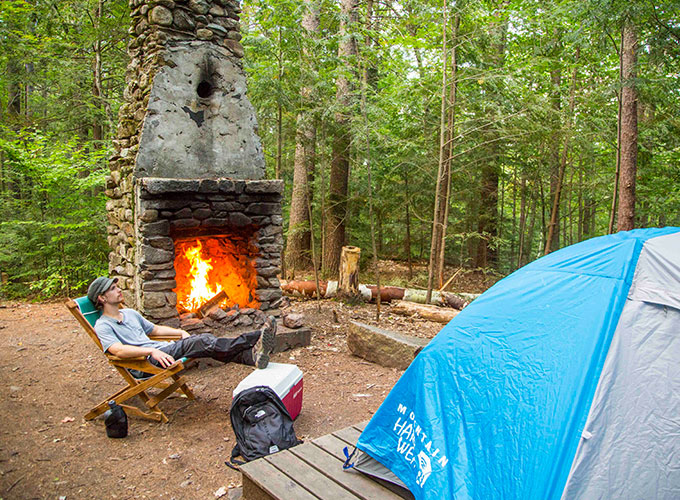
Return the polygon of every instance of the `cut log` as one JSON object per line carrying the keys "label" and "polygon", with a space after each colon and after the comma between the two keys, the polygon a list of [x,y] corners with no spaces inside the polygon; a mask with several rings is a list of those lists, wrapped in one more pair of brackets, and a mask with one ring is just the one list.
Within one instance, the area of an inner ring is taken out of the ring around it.
{"label": "cut log", "polygon": [[357,297],[359,294],[359,274],[358,267],[361,251],[360,247],[350,246],[344,246],[341,253],[339,271],[338,290],[338,294],[345,297]]}
{"label": "cut log", "polygon": [[404,301],[396,301],[392,303],[391,312],[405,316],[412,316],[417,315],[422,318],[427,320],[445,324],[451,321],[459,312],[450,308],[444,308],[432,305],[420,304]]}
{"label": "cut log", "polygon": [[[380,288],[381,301],[388,302],[395,300],[403,300],[416,303],[425,304],[426,298],[426,290],[401,288],[401,287],[386,286]],[[433,291],[431,300],[434,305],[462,309],[473,299],[479,295],[473,294],[461,294]],[[314,296],[316,288],[315,281],[281,281],[281,287],[284,292],[292,294],[300,294],[310,297]],[[320,293],[323,298],[330,298],[336,295],[338,288],[338,281],[319,281]],[[358,288],[361,295],[366,301],[374,301],[377,297],[377,286],[360,284]]]}
{"label": "cut log", "polygon": [[415,357],[429,341],[425,339],[401,334],[385,330],[359,322],[351,321],[347,338],[347,345],[352,354],[382,366],[402,369],[406,369]]}

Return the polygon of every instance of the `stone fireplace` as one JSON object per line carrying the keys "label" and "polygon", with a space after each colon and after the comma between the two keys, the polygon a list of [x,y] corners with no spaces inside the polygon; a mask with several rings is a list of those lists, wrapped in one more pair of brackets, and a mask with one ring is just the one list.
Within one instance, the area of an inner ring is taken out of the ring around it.
{"label": "stone fireplace", "polygon": [[[153,322],[191,329],[210,327],[214,330],[262,323],[265,313],[277,315],[281,294],[278,278],[283,240],[281,211],[282,181],[264,179],[264,160],[253,108],[247,98],[239,29],[239,4],[233,0],[130,0],[131,20],[127,82],[107,184],[110,252],[109,267],[111,276],[118,278],[128,306],[136,308]],[[197,313],[200,305],[219,292],[227,294],[207,317]]]}

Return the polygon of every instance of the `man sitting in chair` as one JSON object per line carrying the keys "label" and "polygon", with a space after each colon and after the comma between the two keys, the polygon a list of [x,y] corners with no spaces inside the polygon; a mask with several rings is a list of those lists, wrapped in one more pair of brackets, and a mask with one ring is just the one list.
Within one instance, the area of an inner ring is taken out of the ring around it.
{"label": "man sitting in chair", "polygon": [[[207,357],[226,363],[235,362],[263,369],[267,367],[270,356],[275,346],[276,322],[274,316],[268,316],[261,330],[245,333],[235,338],[220,338],[210,334],[189,335],[186,331],[151,323],[135,310],[122,308],[123,296],[121,289],[117,285],[118,278],[98,277],[89,286],[87,296],[103,312],[93,328],[101,342],[104,351],[120,358],[132,358],[144,356],[155,366],[166,368],[182,357],[194,358]],[[147,336],[151,334],[181,334],[181,339],[173,342],[154,341]],[[132,376],[145,377],[146,373],[138,372]]]}

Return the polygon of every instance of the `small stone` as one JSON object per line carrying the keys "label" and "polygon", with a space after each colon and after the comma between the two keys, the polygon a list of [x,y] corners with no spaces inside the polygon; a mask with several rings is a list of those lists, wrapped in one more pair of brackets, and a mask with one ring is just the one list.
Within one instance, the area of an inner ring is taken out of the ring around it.
{"label": "small stone", "polygon": [[240,24],[236,21],[232,19],[228,18],[219,18],[215,21],[218,23],[227,30],[237,30],[239,25]]}
{"label": "small stone", "polygon": [[145,309],[151,309],[163,307],[166,305],[166,301],[165,294],[161,292],[145,292],[143,296],[143,305]]}
{"label": "small stone", "polygon": [[230,224],[236,227],[243,227],[252,224],[252,220],[247,216],[239,212],[235,212],[230,214],[229,219]]}
{"label": "small stone", "polygon": [[219,321],[227,317],[227,313],[219,307],[214,307],[208,314],[209,317],[214,320]]}
{"label": "small stone", "polygon": [[176,229],[187,228],[191,228],[200,226],[201,222],[195,219],[191,218],[189,219],[181,219],[173,221],[171,223],[172,228]]}
{"label": "small stone", "polygon": [[238,58],[243,58],[245,54],[244,49],[240,42],[234,40],[226,39],[224,41],[224,45],[232,54]]}
{"label": "small stone", "polygon": [[226,14],[225,10],[221,7],[216,5],[212,7],[211,7],[209,11],[209,14],[216,16],[225,16]]}
{"label": "small stone", "polygon": [[238,321],[240,325],[247,326],[249,326],[253,324],[253,319],[249,316],[242,315],[239,319]]}
{"label": "small stone", "polygon": [[150,11],[149,16],[149,22],[163,26],[171,26],[173,21],[173,16],[171,11],[167,8],[161,5],[157,5]]}
{"label": "small stone", "polygon": [[200,220],[206,219],[212,215],[212,210],[208,209],[196,209],[198,210],[194,210],[193,215],[194,218]]}
{"label": "small stone", "polygon": [[284,316],[283,319],[283,325],[287,327],[287,328],[296,329],[304,326],[304,314],[292,313]]}
{"label": "small stone", "polygon": [[210,40],[214,37],[214,33],[210,30],[205,28],[201,28],[196,31],[196,35],[198,39],[205,40]]}
{"label": "small stone", "polygon": [[185,319],[180,319],[180,327],[185,330],[190,331],[202,329],[206,326],[200,319],[196,318],[187,318]]}
{"label": "small stone", "polygon": [[174,261],[174,252],[160,248],[153,247],[148,245],[142,245],[141,249],[142,251],[142,256],[141,263],[146,264],[159,264]]}
{"label": "small stone", "polygon": [[153,281],[148,281],[142,284],[142,288],[145,292],[154,291],[158,291],[171,290],[177,286],[176,281],[174,280],[151,280]]}
{"label": "small stone", "polygon": [[228,35],[228,31],[224,28],[218,24],[213,23],[206,25],[206,29],[209,29],[215,33],[221,36],[226,36]]}
{"label": "small stone", "polygon": [[153,222],[157,220],[158,218],[158,211],[153,209],[146,209],[140,216],[140,220],[141,220],[145,222]]}
{"label": "small stone", "polygon": [[157,236],[152,237],[148,238],[148,242],[152,247],[166,250],[174,252],[174,245],[173,240],[169,237]]}
{"label": "small stone", "polygon": [[204,0],[189,0],[189,7],[195,12],[202,15],[207,14],[210,8],[208,3]]}
{"label": "small stone", "polygon": [[195,27],[195,23],[190,14],[183,10],[177,9],[174,14],[174,25],[181,30],[189,31],[193,31]]}

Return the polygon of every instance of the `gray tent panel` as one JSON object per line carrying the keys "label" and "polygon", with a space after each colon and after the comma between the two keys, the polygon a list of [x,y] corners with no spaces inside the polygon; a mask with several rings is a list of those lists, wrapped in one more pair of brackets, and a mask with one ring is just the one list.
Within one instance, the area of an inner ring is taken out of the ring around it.
{"label": "gray tent panel", "polygon": [[678,375],[680,368],[680,233],[649,239],[642,249],[630,291],[611,344],[589,414],[563,494],[562,499],[680,499],[680,379]]}

